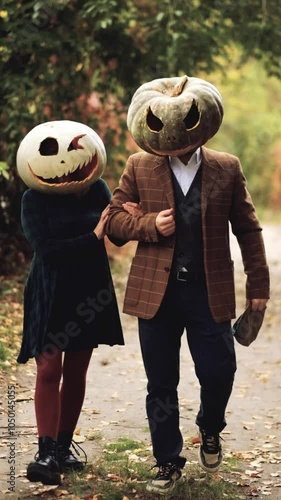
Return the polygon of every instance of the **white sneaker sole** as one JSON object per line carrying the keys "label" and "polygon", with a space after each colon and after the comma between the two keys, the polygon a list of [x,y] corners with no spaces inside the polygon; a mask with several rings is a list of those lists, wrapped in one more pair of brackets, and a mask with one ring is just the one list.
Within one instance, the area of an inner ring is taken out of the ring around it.
{"label": "white sneaker sole", "polygon": [[200,467],[205,471],[213,474],[217,472],[220,468],[222,463],[222,456],[221,454],[221,458],[218,464],[217,465],[215,464],[206,465],[202,459],[201,452],[201,448],[199,445],[198,454],[198,459]]}
{"label": "white sneaker sole", "polygon": [[145,490],[151,493],[156,493],[160,495],[167,495],[175,488],[176,484],[183,482],[183,476],[182,476],[176,480],[168,487],[167,488],[159,486],[156,484],[151,483],[153,482],[148,483]]}

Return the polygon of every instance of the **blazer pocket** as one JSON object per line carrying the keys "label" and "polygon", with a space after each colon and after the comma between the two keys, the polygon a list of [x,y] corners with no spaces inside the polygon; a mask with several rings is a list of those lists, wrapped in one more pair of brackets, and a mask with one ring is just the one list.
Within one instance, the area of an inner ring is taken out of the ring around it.
{"label": "blazer pocket", "polygon": [[143,257],[135,256],[132,261],[131,267],[130,269],[129,276],[126,289],[126,300],[125,298],[126,305],[134,306],[138,304],[141,291],[143,284],[143,278],[145,271],[146,263],[145,265],[145,260]]}

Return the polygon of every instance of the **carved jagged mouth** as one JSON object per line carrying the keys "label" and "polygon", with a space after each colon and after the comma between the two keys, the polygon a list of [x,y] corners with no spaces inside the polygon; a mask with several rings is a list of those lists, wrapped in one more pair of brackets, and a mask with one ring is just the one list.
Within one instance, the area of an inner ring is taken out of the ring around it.
{"label": "carved jagged mouth", "polygon": [[160,156],[177,156],[179,157],[187,153],[192,151],[194,152],[200,144],[201,143],[197,143],[181,149],[166,149],[156,150],[158,149],[152,147],[148,142],[145,142],[146,147],[147,147],[146,151],[152,152],[157,155]]}
{"label": "carved jagged mouth", "polygon": [[83,183],[90,179],[96,169],[98,162],[98,158],[96,153],[92,158],[91,161],[81,167],[79,167],[73,172],[52,178],[44,178],[35,174],[29,164],[29,168],[33,176],[38,181],[42,184],[53,185],[59,186],[76,183]]}

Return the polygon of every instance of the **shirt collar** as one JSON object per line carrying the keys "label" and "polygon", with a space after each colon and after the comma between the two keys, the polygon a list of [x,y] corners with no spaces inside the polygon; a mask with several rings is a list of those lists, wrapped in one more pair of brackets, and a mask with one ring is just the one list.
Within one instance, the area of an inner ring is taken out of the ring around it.
{"label": "shirt collar", "polygon": [[171,166],[179,166],[184,165],[182,166],[186,167],[193,165],[196,165],[200,163],[202,159],[202,156],[201,147],[199,146],[194,153],[193,153],[188,162],[186,165],[182,163],[179,157],[171,156],[169,156],[169,161]]}

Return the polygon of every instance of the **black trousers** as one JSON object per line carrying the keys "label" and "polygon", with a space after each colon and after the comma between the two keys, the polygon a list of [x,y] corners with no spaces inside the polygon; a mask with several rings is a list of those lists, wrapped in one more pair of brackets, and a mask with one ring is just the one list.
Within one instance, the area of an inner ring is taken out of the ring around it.
{"label": "black trousers", "polygon": [[189,284],[175,280],[169,283],[164,299],[156,316],[150,320],[139,319],[139,336],[144,365],[148,381],[147,388],[146,408],[152,441],[153,453],[158,465],[170,461],[177,461],[180,466],[183,459],[180,455],[183,444],[183,439],[179,427],[178,387],[180,370],[180,356],[181,338],[186,327],[188,344],[200,385],[200,406],[195,423],[209,434],[219,433],[226,426],[225,415],[226,406],[231,394],[236,366],[236,361],[233,338],[230,321],[219,323],[214,321],[209,310],[206,285],[201,283]]}

